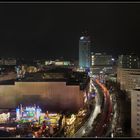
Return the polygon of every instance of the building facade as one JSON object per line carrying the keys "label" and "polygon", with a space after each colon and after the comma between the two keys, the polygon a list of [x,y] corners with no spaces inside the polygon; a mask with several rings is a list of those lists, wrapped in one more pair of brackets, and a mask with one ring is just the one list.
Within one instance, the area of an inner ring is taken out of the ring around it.
{"label": "building facade", "polygon": [[79,67],[82,68],[90,68],[90,60],[91,54],[90,56],[91,52],[90,49],[91,51],[91,44],[90,37],[88,36],[81,36],[79,42]]}
{"label": "building facade", "polygon": [[77,110],[83,107],[84,103],[84,97],[86,93],[86,91],[84,90],[80,90],[80,86],[78,85],[67,85],[66,82],[24,82],[20,81],[22,82],[15,82],[15,84],[13,85],[0,85],[0,98],[2,99],[0,103],[0,108],[14,108],[21,104],[25,105],[36,104],[42,107],[43,106],[44,106],[48,109],[57,110]]}
{"label": "building facade", "polygon": [[112,56],[113,55],[108,55],[104,53],[103,54],[101,53],[94,53],[96,54],[91,53],[91,65],[94,66],[112,66],[114,61],[112,60],[114,60]]}
{"label": "building facade", "polygon": [[138,89],[139,88],[132,90],[131,93],[131,136],[134,137],[140,137],[140,88]]}
{"label": "building facade", "polygon": [[125,68],[133,69],[137,69],[140,68],[139,65],[139,57],[135,55],[120,55],[118,58],[118,67]]}
{"label": "building facade", "polygon": [[8,59],[1,58],[0,61],[0,65],[11,66],[15,66],[17,63],[16,59],[12,58],[6,58]]}
{"label": "building facade", "polygon": [[117,68],[117,82],[120,83],[120,89],[123,90],[127,91],[130,98],[130,93],[129,95],[130,90],[132,90],[138,87],[140,87],[140,69],[131,69]]}
{"label": "building facade", "polygon": [[91,56],[91,69],[94,74],[101,74],[99,73],[109,74],[116,73],[116,67],[114,67],[114,61],[115,61],[113,57],[111,56],[113,55],[108,55],[104,53],[95,53],[95,55],[92,51]]}

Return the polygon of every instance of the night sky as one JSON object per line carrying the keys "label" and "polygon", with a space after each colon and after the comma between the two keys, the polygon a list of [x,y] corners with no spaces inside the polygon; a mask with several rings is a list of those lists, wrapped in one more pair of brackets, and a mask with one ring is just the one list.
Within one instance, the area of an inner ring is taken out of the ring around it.
{"label": "night sky", "polygon": [[97,4],[93,3],[87,4],[75,4],[51,4],[47,3],[41,4],[2,4],[1,2],[0,7],[0,57],[13,57],[36,58],[40,58],[53,59],[62,57],[67,60],[72,59],[78,59],[78,50],[79,38],[83,30],[88,29],[90,35],[91,35],[94,42],[92,48],[93,52],[105,52],[113,55],[131,53],[131,52],[139,54],[140,40],[140,4],[105,4],[101,3]]}

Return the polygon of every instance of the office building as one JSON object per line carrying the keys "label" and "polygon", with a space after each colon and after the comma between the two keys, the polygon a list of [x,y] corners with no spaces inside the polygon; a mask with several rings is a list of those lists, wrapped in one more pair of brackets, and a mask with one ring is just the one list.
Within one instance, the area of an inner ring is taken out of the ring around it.
{"label": "office building", "polygon": [[95,53],[91,53],[91,65],[94,66],[112,66],[114,61],[114,60],[112,56],[113,55],[108,55],[105,53],[97,53],[93,54]]}
{"label": "office building", "polygon": [[139,65],[139,57],[135,55],[131,54],[133,55],[120,55],[118,58],[118,67],[124,68],[135,69],[140,68]]}
{"label": "office building", "polygon": [[90,68],[90,58],[91,54],[90,56],[91,52],[90,50],[91,48],[91,44],[90,37],[87,35],[83,36],[81,36],[79,42],[79,66],[82,70],[83,67],[83,69]]}
{"label": "office building", "polygon": [[102,73],[107,74],[116,73],[116,68],[114,66],[115,59],[111,56],[113,55],[108,55],[105,53],[95,53],[95,55],[92,51],[91,56],[91,70],[92,70],[94,74],[98,74]]}
{"label": "office building", "polygon": [[140,137],[140,88],[138,88],[131,91],[131,136],[134,137]]}
{"label": "office building", "polygon": [[130,91],[136,88],[140,87],[140,69],[131,69],[117,68],[117,82],[120,83],[120,89],[123,90],[127,91],[128,97],[130,97]]}

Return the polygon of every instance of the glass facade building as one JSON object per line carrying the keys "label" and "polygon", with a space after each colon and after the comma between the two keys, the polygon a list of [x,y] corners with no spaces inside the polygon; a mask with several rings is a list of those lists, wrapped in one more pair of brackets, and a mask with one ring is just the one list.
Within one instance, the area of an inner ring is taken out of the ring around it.
{"label": "glass facade building", "polygon": [[90,68],[90,59],[91,55],[90,57],[91,50],[90,52],[91,47],[91,43],[90,38],[89,36],[82,36],[81,38],[80,36],[79,45],[79,67],[82,68],[87,69],[85,68]]}

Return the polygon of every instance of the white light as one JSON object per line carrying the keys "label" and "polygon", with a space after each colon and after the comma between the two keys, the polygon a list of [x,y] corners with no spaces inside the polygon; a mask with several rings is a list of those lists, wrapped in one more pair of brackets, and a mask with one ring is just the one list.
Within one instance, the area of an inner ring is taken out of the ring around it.
{"label": "white light", "polygon": [[100,71],[100,73],[103,73],[103,71]]}
{"label": "white light", "polygon": [[82,40],[85,38],[83,36],[79,38]]}
{"label": "white light", "polygon": [[113,58],[110,60],[114,61],[116,59]]}
{"label": "white light", "polygon": [[112,139],[114,136],[112,132],[111,135]]}

